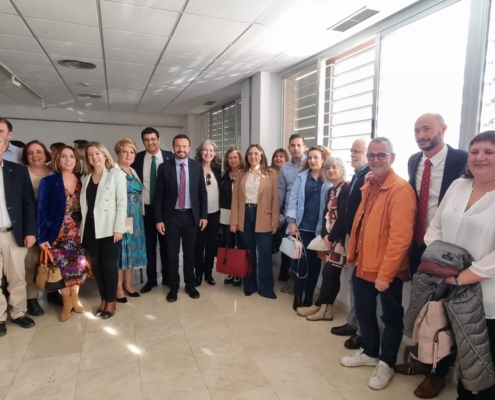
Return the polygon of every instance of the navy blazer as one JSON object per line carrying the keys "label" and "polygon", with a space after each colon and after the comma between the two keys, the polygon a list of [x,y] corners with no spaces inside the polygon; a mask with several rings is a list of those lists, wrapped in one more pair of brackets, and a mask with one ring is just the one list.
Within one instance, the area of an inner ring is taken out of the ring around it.
{"label": "navy blazer", "polygon": [[[365,182],[365,176],[370,170],[369,166],[366,166],[360,174],[359,172],[353,177],[357,177],[355,183],[352,192],[353,193],[349,192],[347,205],[346,212],[346,234],[351,235],[352,228],[354,220],[356,214],[362,199],[362,194],[360,189],[364,186]],[[352,180],[349,189],[349,191],[352,184]]]}
{"label": "navy blazer", "polygon": [[[143,177],[143,173],[144,159],[146,154],[146,150],[138,153],[137,154],[134,162],[131,166],[136,172],[141,182],[144,182]],[[175,158],[174,153],[173,153],[169,151],[163,150],[160,149],[163,159],[164,163],[167,160]]]}
{"label": "navy blazer", "polygon": [[[65,189],[61,173],[55,173],[47,176],[40,181],[38,192],[38,218],[37,241],[40,244],[46,242],[51,244],[55,241],[59,234],[65,214],[66,202]],[[77,176],[79,181],[81,177]]]}
{"label": "navy blazer", "polygon": [[[174,212],[178,197],[178,190],[176,165],[175,157],[166,161],[159,166],[158,171],[156,190],[154,202],[155,214],[155,218],[157,223],[165,222],[165,227],[170,222]],[[199,226],[199,219],[208,219],[207,208],[207,194],[203,168],[200,162],[188,158],[189,178],[189,188],[191,207],[195,223]]]}
{"label": "navy blazer", "polygon": [[33,187],[28,172],[27,167],[9,161],[3,160],[3,169],[2,167],[5,198],[7,210],[12,224],[15,239],[18,246],[24,247],[24,238],[29,235],[36,236],[36,202]]}

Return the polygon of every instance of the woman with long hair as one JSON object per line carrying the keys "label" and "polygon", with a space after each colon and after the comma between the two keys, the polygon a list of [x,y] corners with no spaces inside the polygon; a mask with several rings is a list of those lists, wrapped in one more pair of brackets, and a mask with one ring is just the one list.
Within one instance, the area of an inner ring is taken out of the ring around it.
{"label": "woman with long hair", "polygon": [[250,257],[252,270],[251,274],[243,279],[244,291],[245,295],[249,296],[257,291],[261,296],[272,299],[276,299],[274,289],[273,273],[271,257],[272,253],[272,235],[277,231],[279,223],[278,176],[268,166],[267,158],[262,147],[257,144],[253,144],[248,147],[245,156],[245,166],[236,179],[232,196],[231,216],[230,220],[231,232],[235,233],[239,229],[242,244],[245,249],[249,249],[251,253]]}

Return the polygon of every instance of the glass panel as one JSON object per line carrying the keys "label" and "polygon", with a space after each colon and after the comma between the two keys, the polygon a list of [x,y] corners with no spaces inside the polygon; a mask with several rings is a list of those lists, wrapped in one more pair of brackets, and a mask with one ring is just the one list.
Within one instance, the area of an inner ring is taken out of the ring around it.
{"label": "glass panel", "polygon": [[365,65],[361,67],[353,69],[350,71],[340,75],[335,75],[334,82],[334,87],[335,89],[344,85],[370,77],[373,77],[374,73],[374,62]]}
{"label": "glass panel", "polygon": [[338,75],[357,67],[375,61],[375,47],[373,46],[370,48],[362,51],[356,54],[335,62],[334,67],[334,74]]}
{"label": "glass panel", "polygon": [[333,106],[333,112],[339,112],[347,110],[372,104],[373,102],[373,92],[371,91],[364,94],[359,95],[350,97],[340,100],[334,101]]}
{"label": "glass panel", "polygon": [[488,130],[495,130],[495,1],[492,1],[491,10],[490,26],[489,30],[487,51],[485,67],[484,85],[483,92],[480,125],[480,132]]}
{"label": "glass panel", "polygon": [[347,123],[355,121],[364,120],[369,119],[372,114],[372,109],[373,108],[370,106],[359,108],[352,110],[338,113],[334,113],[332,119],[332,123],[335,125]]}
{"label": "glass panel", "polygon": [[210,135],[210,139],[214,141],[217,145],[221,153],[223,151],[222,148],[222,109],[220,109],[215,111],[211,112],[210,118],[211,122]]}
{"label": "glass panel", "polygon": [[336,100],[356,95],[365,93],[373,90],[373,79],[369,77],[369,79],[352,84],[344,86],[333,91],[333,99]]}

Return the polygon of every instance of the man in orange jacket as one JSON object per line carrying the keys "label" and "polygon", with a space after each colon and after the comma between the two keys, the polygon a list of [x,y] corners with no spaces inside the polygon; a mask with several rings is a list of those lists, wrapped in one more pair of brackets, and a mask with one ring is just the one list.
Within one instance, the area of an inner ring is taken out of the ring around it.
{"label": "man in orange jacket", "polygon": [[[375,138],[370,143],[367,154],[369,164],[373,177],[362,189],[362,199],[354,220],[348,251],[348,262],[356,262],[353,278],[353,285],[356,313],[363,338],[363,348],[353,355],[342,357],[341,364],[347,367],[368,366],[376,366],[368,384],[372,389],[382,389],[387,386],[394,373],[394,367],[402,339],[403,323],[402,289],[404,282],[409,280],[409,254],[412,241],[416,209],[416,195],[408,182],[396,175],[392,168],[395,157],[392,144],[387,138]],[[378,294],[380,297],[383,313],[381,318],[385,326],[381,343],[376,311]]]}

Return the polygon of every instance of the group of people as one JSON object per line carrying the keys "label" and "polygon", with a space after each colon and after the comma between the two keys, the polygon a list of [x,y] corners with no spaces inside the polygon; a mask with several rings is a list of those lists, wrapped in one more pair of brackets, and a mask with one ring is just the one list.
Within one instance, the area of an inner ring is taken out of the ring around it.
{"label": "group of people", "polygon": [[[484,311],[492,356],[495,360],[495,208],[495,131],[482,132],[471,140],[468,153],[445,145],[446,123],[439,114],[423,114],[414,125],[415,138],[420,150],[408,160],[409,182],[392,171],[395,160],[393,145],[387,138],[357,139],[351,149],[352,180],[348,182],[345,160],[334,157],[324,145],[306,148],[303,136],[296,134],[290,136],[288,150],[276,149],[270,164],[262,146],[252,143],[243,156],[238,148],[230,148],[221,160],[216,144],[208,139],[199,145],[194,159],[188,157],[192,146],[187,135],[177,135],[172,142],[173,152],[161,150],[159,131],[147,127],[140,135],[146,150],[138,153],[136,144],[130,139],[120,139],[115,146],[116,164],[103,144],[78,140],[73,147],[54,142],[50,153],[40,141],[28,142],[22,150],[9,143],[13,131],[10,121],[0,117],[0,245],[3,261],[0,274],[5,275],[11,319],[26,329],[35,322],[24,314],[43,315],[33,281],[41,250],[49,249],[65,280],[65,289],[48,295],[48,300],[62,305],[61,321],[68,320],[72,311],[84,312],[77,291],[88,275],[95,275],[101,298],[95,316],[110,318],[116,313],[116,303],[141,295],[131,285],[132,269],[146,266],[147,281],[140,292],[149,293],[158,283],[156,248],[159,244],[162,284],[168,286],[167,302],[177,302],[180,284],[179,253],[182,242],[185,291],[193,300],[201,296],[197,288],[203,283],[216,285],[212,273],[218,245],[250,249],[251,274],[245,277],[228,275],[223,283],[241,287],[247,297],[257,292],[262,297],[276,300],[272,255],[277,252],[282,236],[295,236],[305,248],[299,260],[282,253],[278,280],[288,282],[281,290],[294,295],[293,310],[310,321],[333,320],[333,307],[341,286],[342,267],[353,271],[350,283],[351,307],[346,325],[331,328],[332,334],[350,337],[343,346],[359,351],[340,360],[344,367],[374,366],[368,385],[374,389],[385,389],[395,372],[404,374],[423,373],[427,376],[414,392],[419,398],[434,398],[444,389],[446,376],[454,362],[452,356],[441,360],[434,371],[416,361],[414,369],[396,363],[404,329],[403,286],[416,273],[425,249],[437,239],[463,247],[473,255],[474,263],[457,277],[444,279],[447,285],[469,285],[481,281]],[[495,399],[495,386],[473,394],[458,380],[459,399]],[[0,295],[0,336],[6,334],[7,302],[5,295]],[[381,339],[376,312],[378,296],[381,304],[384,329]],[[322,280],[317,300],[314,295],[321,272]],[[311,250],[313,243],[323,246],[325,251]]]}

